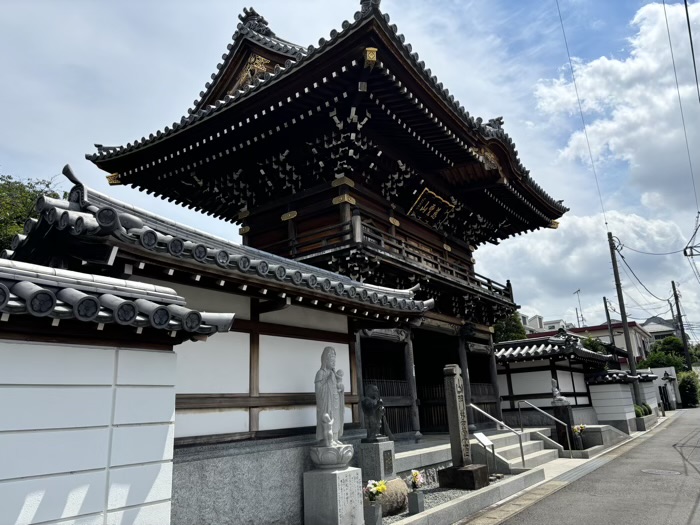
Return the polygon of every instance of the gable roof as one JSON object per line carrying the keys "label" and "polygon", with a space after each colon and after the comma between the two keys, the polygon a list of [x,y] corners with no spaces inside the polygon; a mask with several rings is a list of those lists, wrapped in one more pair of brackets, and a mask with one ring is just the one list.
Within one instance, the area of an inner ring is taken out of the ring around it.
{"label": "gable roof", "polygon": [[535,338],[502,342],[494,345],[494,354],[497,361],[502,363],[546,359],[553,357],[568,357],[575,360],[600,364],[617,362],[613,356],[600,354],[589,350],[582,346],[578,337],[561,335],[558,337],[542,336]]}
{"label": "gable roof", "polygon": [[[434,138],[424,139],[409,127],[413,137],[445,162],[451,162],[440,150],[461,151],[460,155],[476,159],[490,172],[499,173],[502,165],[508,165],[509,178],[496,187],[484,190],[487,199],[508,210],[516,221],[533,222],[531,229],[544,226],[556,227],[555,220],[569,209],[548,195],[532,178],[520,161],[512,139],[504,130],[500,118],[486,122],[469,114],[432,73],[390,21],[389,15],[380,12],[377,2],[363,2],[361,11],[354,14],[352,22],[344,21],[340,31],[332,31],[329,39],[321,38],[317,46],[295,47],[276,41],[276,37],[266,36],[245,22],[235,35],[236,42],[253,40],[276,50],[295,51],[293,57],[245,84],[235,93],[218,93],[224,96],[217,100],[211,99],[234,62],[231,53],[226,55],[212,81],[195,104],[193,111],[170,126],[123,146],[111,147],[98,146],[98,152],[85,156],[101,168],[111,173],[110,182],[118,184],[131,184],[170,197],[153,186],[156,182],[145,183],[144,172],[157,165],[165,170],[173,158],[171,151],[161,158],[162,151],[151,150],[167,140],[195,129],[231,111],[243,111],[270,90],[295,82],[299,83],[303,71],[310,71],[321,57],[334,57],[355,35],[369,35],[389,52],[377,68],[389,78],[396,78],[388,64],[390,60],[401,62],[411,76],[411,86],[398,81],[397,85],[406,98],[407,107],[436,129],[430,132]],[[204,137],[195,141],[197,149],[227,133],[227,126],[212,125],[214,132],[198,133]],[[494,224],[492,229],[506,228],[501,239],[527,229],[522,227],[512,230],[505,220],[503,225]],[[216,215],[229,221],[235,217],[217,209]],[[249,123],[266,113],[264,108],[249,117]],[[142,155],[133,162],[125,161],[137,153]],[[297,96],[308,92],[309,87],[302,87]],[[224,147],[227,156],[237,148]],[[245,128],[247,120],[234,119]],[[461,179],[467,175],[455,172],[454,176]],[[247,137],[248,143],[259,140],[255,137]],[[197,202],[187,202],[196,208],[202,205]],[[408,124],[398,119],[405,129]],[[530,215],[537,219],[523,219]],[[398,117],[392,113],[393,121]]]}

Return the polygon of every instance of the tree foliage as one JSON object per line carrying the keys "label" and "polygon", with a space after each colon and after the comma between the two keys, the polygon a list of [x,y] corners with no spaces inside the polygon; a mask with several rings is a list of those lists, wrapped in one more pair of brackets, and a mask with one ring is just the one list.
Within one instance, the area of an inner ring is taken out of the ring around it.
{"label": "tree foliage", "polygon": [[684,408],[697,407],[700,402],[700,381],[697,373],[693,371],[679,373],[677,377],[679,390],[681,395],[681,400]]}
{"label": "tree foliage", "polygon": [[582,345],[587,349],[600,354],[606,354],[608,353],[605,345],[598,339],[589,336],[582,341]]}
{"label": "tree foliage", "polygon": [[651,352],[661,352],[673,355],[684,356],[684,349],[683,342],[678,338],[674,336],[669,336],[660,341],[658,341],[652,345]]}
{"label": "tree foliage", "polygon": [[10,248],[13,237],[17,234],[23,232],[24,224],[27,219],[36,216],[35,205],[37,198],[42,195],[47,195],[53,197],[58,197],[55,187],[55,180],[28,179],[22,180],[9,175],[0,174],[0,250]]}
{"label": "tree foliage", "polygon": [[527,336],[519,314],[515,312],[510,315],[498,321],[494,326],[494,342],[498,342],[514,340],[526,339]]}
{"label": "tree foliage", "polygon": [[686,364],[684,358],[674,354],[657,351],[653,351],[647,358],[638,364],[638,368],[655,368],[674,367],[677,374],[686,369]]}

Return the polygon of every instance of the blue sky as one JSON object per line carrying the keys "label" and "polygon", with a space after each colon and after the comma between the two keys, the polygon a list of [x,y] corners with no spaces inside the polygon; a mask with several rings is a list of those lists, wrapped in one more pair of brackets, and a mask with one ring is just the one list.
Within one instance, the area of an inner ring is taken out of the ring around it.
{"label": "blue sky", "polygon": [[[90,187],[236,241],[238,228],[176,207],[128,188],[107,188],[103,174],[83,158],[96,144],[121,145],[178,121],[198,96],[231,39],[243,7],[254,5],[280,37],[303,44],[314,44],[358,10],[360,1],[344,0],[171,1],[5,0],[0,8],[0,55],[2,116],[0,122],[0,172],[22,177],[51,178],[68,162]],[[526,167],[540,185],[571,208],[557,231],[540,231],[477,250],[477,272],[503,282],[510,278],[522,311],[575,322],[575,290],[580,289],[585,318],[591,322],[603,321],[602,295],[615,298],[605,227],[585,144],[555,0],[383,0],[381,6],[430,68],[471,113],[486,119],[501,115]],[[627,246],[650,252],[672,251],[684,246],[692,232],[696,213],[662,6],[639,0],[560,0],[561,8],[610,230]],[[656,258],[623,250],[632,268],[654,294],[666,298],[672,279],[679,282],[689,321],[700,320],[700,285],[682,254]],[[695,88],[682,3],[668,3],[669,19],[693,161],[700,178],[700,107]],[[630,316],[641,318],[668,310],[622,273]],[[700,2],[690,2],[694,35],[700,39]]]}

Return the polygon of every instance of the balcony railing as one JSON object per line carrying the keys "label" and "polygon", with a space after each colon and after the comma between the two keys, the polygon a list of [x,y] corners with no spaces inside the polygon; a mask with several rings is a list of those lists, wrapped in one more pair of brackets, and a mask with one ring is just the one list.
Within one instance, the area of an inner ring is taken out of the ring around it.
{"label": "balcony railing", "polygon": [[428,248],[418,240],[413,240],[406,236],[400,238],[365,221],[359,216],[354,216],[351,221],[341,222],[311,231],[294,234],[289,238],[264,245],[254,247],[283,256],[304,260],[311,259],[316,255],[330,249],[355,244],[362,244],[373,249],[390,255],[406,264],[427,269],[461,282],[471,287],[508,301],[512,301],[512,291],[509,285],[504,285],[473,272],[467,265],[459,263],[456,257],[448,257]]}

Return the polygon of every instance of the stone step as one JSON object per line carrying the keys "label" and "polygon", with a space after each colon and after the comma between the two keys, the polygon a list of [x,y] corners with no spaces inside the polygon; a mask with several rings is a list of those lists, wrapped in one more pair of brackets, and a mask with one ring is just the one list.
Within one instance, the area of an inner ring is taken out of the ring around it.
{"label": "stone step", "polygon": [[[525,455],[525,468],[533,468],[549,462],[558,459],[558,451],[549,449],[542,450]],[[522,467],[521,457],[516,457],[507,461],[511,468],[518,469]]]}
{"label": "stone step", "polygon": [[[500,448],[496,448],[495,452],[506,459],[520,458],[520,448],[519,444],[515,444]],[[540,441],[531,440],[523,442],[523,452],[525,455],[539,451],[544,449],[544,444]]]}

